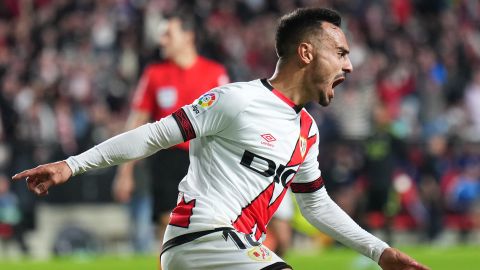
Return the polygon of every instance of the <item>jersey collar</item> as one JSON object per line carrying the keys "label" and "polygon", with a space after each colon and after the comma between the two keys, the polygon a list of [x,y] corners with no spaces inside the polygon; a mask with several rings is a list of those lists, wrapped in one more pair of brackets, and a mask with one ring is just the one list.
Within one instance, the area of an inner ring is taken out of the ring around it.
{"label": "jersey collar", "polygon": [[260,80],[262,84],[285,103],[298,113],[302,110],[302,107],[295,104],[292,100],[287,97],[282,93],[273,87],[266,78],[264,78]]}

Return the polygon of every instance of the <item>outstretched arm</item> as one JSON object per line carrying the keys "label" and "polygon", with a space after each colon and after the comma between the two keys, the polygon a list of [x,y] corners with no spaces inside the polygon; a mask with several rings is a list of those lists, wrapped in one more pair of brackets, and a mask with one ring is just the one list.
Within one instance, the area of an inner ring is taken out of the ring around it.
{"label": "outstretched arm", "polygon": [[48,190],[51,186],[61,184],[67,181],[70,177],[93,169],[102,168],[119,164],[125,162],[142,158],[150,155],[161,149],[164,149],[184,141],[179,128],[172,116],[167,117],[154,123],[146,124],[135,129],[116,136],[88,150],[79,155],[70,157],[67,160],[58,162],[41,165],[35,168],[24,171],[12,177],[13,180],[18,180],[26,178],[28,188],[37,195],[44,195],[48,194]]}
{"label": "outstretched arm", "polygon": [[66,161],[69,166],[75,175],[94,169],[107,167],[120,164],[129,161],[140,159],[151,155],[159,150],[167,148],[184,141],[176,121],[171,115],[156,122],[143,125],[139,127],[116,136],[96,146],[77,156],[69,157]]}
{"label": "outstretched arm", "polygon": [[48,189],[52,186],[64,183],[72,176],[72,172],[68,165],[67,165],[65,161],[58,161],[60,162],[51,163],[43,165],[38,166],[32,169],[26,170],[13,176],[12,179],[17,180],[26,179],[28,189],[37,195],[43,196],[48,194]]}
{"label": "outstretched arm", "polygon": [[[128,202],[130,199],[133,191],[135,187],[134,170],[136,162],[132,161],[133,162],[128,162],[121,165],[118,168],[115,175],[112,187],[112,192],[115,199],[120,202]],[[150,118],[150,113],[133,109],[128,117],[125,129],[126,131],[134,129],[138,127],[147,123]]]}
{"label": "outstretched arm", "polygon": [[375,261],[385,270],[428,270],[428,268],[420,264],[405,254],[396,249],[390,247],[384,242],[364,230],[349,217],[328,195],[324,187],[313,192],[303,193],[295,193],[296,197],[303,215],[305,216],[308,221],[320,230],[326,233],[347,246],[361,253]]}

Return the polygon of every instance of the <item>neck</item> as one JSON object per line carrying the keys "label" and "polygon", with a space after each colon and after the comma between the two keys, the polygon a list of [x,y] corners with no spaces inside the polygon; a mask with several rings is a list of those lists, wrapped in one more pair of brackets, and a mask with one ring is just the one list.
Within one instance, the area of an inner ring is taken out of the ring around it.
{"label": "neck", "polygon": [[280,58],[277,62],[276,68],[274,73],[269,81],[274,88],[279,91],[291,100],[297,105],[302,106],[306,104],[308,100],[304,93],[303,84],[304,70],[298,67],[297,63]]}
{"label": "neck", "polygon": [[197,52],[196,52],[195,48],[187,48],[183,50],[182,49],[182,53],[175,56],[171,59],[173,62],[179,66],[184,69],[189,68],[194,65],[195,62],[198,56]]}

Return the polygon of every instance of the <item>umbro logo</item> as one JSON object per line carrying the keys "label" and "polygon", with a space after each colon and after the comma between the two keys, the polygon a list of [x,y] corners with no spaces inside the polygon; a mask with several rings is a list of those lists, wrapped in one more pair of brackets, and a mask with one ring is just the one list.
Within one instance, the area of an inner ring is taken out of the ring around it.
{"label": "umbro logo", "polygon": [[270,142],[276,141],[276,139],[273,135],[269,134],[262,134],[261,136],[265,141]]}
{"label": "umbro logo", "polygon": [[259,135],[263,138],[263,141],[261,141],[261,144],[271,147],[275,147],[274,146],[272,143],[272,142],[276,141],[276,138],[272,135],[268,133],[266,134]]}

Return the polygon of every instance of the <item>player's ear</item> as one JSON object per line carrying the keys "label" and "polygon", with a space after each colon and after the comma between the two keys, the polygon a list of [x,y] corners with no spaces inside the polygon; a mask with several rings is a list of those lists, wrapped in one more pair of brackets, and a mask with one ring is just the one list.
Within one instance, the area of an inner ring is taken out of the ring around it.
{"label": "player's ear", "polygon": [[309,43],[303,42],[299,44],[299,45],[297,48],[297,54],[302,64],[308,64],[312,62],[313,60],[313,45]]}

